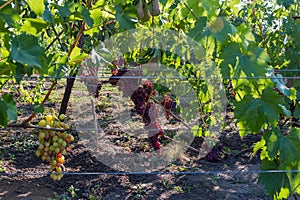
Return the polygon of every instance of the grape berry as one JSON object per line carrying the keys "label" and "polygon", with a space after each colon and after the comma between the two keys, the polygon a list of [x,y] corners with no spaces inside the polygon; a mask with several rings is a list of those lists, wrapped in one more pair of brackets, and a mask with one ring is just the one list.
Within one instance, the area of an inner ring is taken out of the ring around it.
{"label": "grape berry", "polygon": [[[66,132],[62,132],[50,130],[40,130],[38,135],[39,139],[39,146],[36,152],[36,156],[41,158],[43,162],[44,161],[50,162],[50,169],[52,170],[52,174],[50,176],[53,180],[58,181],[63,177],[63,165],[65,161],[65,157],[64,157],[67,153],[67,151],[70,151],[71,147],[70,143],[74,141],[74,137],[70,134]],[[65,119],[65,115],[60,115],[58,119],[52,111],[52,115],[48,115],[43,119],[39,121],[38,126],[44,127],[53,128],[69,129],[69,126],[63,122]]]}

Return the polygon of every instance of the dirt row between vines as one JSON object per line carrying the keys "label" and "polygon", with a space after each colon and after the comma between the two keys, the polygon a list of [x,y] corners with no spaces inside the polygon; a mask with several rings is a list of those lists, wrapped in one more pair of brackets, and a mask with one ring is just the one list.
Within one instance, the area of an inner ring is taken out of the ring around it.
{"label": "dirt row between vines", "polygon": [[[185,174],[181,175],[165,174],[121,175],[110,174],[102,175],[66,174],[60,182],[54,182],[49,176],[49,166],[34,155],[38,145],[36,136],[29,129],[15,129],[6,131],[0,130],[0,169],[7,168],[0,175],[0,199],[146,199],[170,199],[174,200],[189,199],[270,199],[266,193],[263,186],[258,181],[258,174],[244,172],[259,170],[260,161],[257,155],[252,154],[251,145],[260,139],[260,135],[251,135],[241,138],[233,124],[232,115],[227,115],[228,124],[227,129],[220,134],[220,140],[226,150],[226,154],[222,154],[219,161],[213,163],[196,157],[192,151],[187,151],[172,163],[160,171],[165,172],[185,172],[194,171],[211,172],[215,171],[224,173],[204,174]],[[118,145],[128,148],[133,151],[142,150],[148,141],[132,137],[128,139],[121,132],[122,126],[110,119],[119,111],[112,105],[128,101],[120,99],[116,102],[111,100],[111,96],[121,98],[113,88],[106,88],[101,93],[99,100],[95,101],[98,121],[109,133],[114,141],[118,141]],[[72,151],[66,157],[65,172],[115,172],[117,171],[100,162],[88,149],[82,141],[79,133],[74,131],[76,142]],[[70,123],[78,123],[80,115],[71,110],[77,105],[77,101],[84,93],[76,87],[73,92],[69,110]],[[61,86],[46,107],[52,107],[58,110],[60,96],[63,91]],[[33,110],[32,106],[18,105],[23,111],[21,118],[28,116]],[[195,139],[192,145],[196,147],[199,141]],[[228,171],[237,171],[234,173],[226,173]]]}

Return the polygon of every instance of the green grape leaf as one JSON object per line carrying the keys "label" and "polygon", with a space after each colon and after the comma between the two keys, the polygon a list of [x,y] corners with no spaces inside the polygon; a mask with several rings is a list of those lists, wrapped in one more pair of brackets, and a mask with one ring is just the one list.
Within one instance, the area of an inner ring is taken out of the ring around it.
{"label": "green grape leaf", "polygon": [[265,115],[267,120],[268,120],[268,124],[273,125],[277,125],[279,119],[279,115],[283,113],[282,109],[280,105],[284,104],[284,100],[283,99],[280,95],[275,92],[274,92],[273,88],[269,87],[268,88],[264,90],[262,95],[261,102],[262,103],[261,110],[262,114]]}
{"label": "green grape leaf", "polygon": [[201,38],[201,36],[207,24],[207,18],[205,17],[201,17],[199,18],[198,18],[195,24],[195,27],[194,28],[190,30],[189,35],[192,38],[197,41],[199,41]]}
{"label": "green grape leaf", "polygon": [[282,5],[286,8],[288,8],[296,2],[293,0],[277,0],[277,4],[280,5]]}
{"label": "green grape leaf", "polygon": [[191,130],[191,131],[195,137],[202,137],[203,133],[202,127],[197,126],[193,126]]}
{"label": "green grape leaf", "polygon": [[242,48],[239,43],[231,43],[225,46],[223,53],[221,53],[220,58],[222,61],[220,65],[223,76],[228,76],[232,75],[235,77],[239,77],[244,74],[249,77],[265,76],[266,70],[268,66],[266,63],[269,61],[269,57],[267,56],[266,52],[257,46],[253,47],[249,44],[249,50],[246,52],[242,52]]}
{"label": "green grape leaf", "polygon": [[81,13],[83,17],[84,20],[89,27],[93,27],[94,23],[94,22],[93,18],[92,18],[89,10],[84,7],[82,7],[82,9]]}
{"label": "green grape leaf", "polygon": [[72,14],[77,13],[75,12],[80,12],[82,7],[80,4],[75,3],[72,1],[68,1],[64,4],[65,5],[59,8],[59,13],[61,17],[68,17]]}
{"label": "green grape leaf", "polygon": [[253,148],[253,153],[256,154],[258,150],[262,149],[265,145],[266,144],[266,140],[263,139],[263,137],[260,141],[256,142]]}
{"label": "green grape leaf", "polygon": [[95,26],[96,25],[100,25],[102,22],[102,13],[100,9],[94,9],[90,11],[91,15],[90,15],[93,20]]}
{"label": "green grape leaf", "polygon": [[17,110],[16,103],[13,98],[13,95],[11,95],[6,93],[2,95],[2,98],[5,103],[6,103],[7,111],[8,120],[17,120],[18,114]]}
{"label": "green grape leaf", "polygon": [[178,13],[176,13],[176,17],[177,15],[181,21],[182,20],[188,18],[195,18],[194,14],[195,15],[198,17],[198,16],[202,15],[202,14],[204,10],[199,6],[198,5],[198,1],[190,0],[187,0],[180,2],[178,5],[176,12],[178,11]]}
{"label": "green grape leaf", "polygon": [[8,110],[6,103],[2,100],[4,99],[0,98],[0,125],[4,126],[5,127],[7,126],[8,122],[8,117],[7,108]]}
{"label": "green grape leaf", "polygon": [[279,115],[283,112],[279,105],[284,103],[282,98],[278,94],[273,91],[273,88],[268,88],[264,90],[261,98],[254,98],[250,95],[246,95],[240,102],[235,102],[236,108],[234,112],[236,120],[243,123],[240,125],[247,125],[250,129],[252,131],[256,133],[260,131],[263,128],[264,124],[270,124],[275,125],[278,123]]}
{"label": "green grape leaf", "polygon": [[27,0],[27,2],[29,6],[35,13],[36,14],[39,16],[42,16],[43,14],[45,9],[44,0]]}
{"label": "green grape leaf", "polygon": [[36,104],[34,106],[34,112],[35,114],[39,113],[43,113],[44,111],[44,105]]}
{"label": "green grape leaf", "polygon": [[214,21],[218,13],[218,10],[220,7],[219,1],[206,0],[202,0],[201,3],[202,5],[206,11],[209,19],[213,21]]}
{"label": "green grape leaf", "polygon": [[[265,186],[266,191],[272,196],[278,196],[278,195],[280,192],[282,187],[286,187],[286,179],[288,178],[286,174],[287,173],[281,172],[283,173],[260,173],[259,178],[259,182],[262,182]],[[263,170],[278,170],[279,166],[279,165],[280,164],[275,161],[270,161],[266,159],[265,158],[262,162],[260,169]]]}
{"label": "green grape leaf", "polygon": [[[19,15],[18,14],[15,9],[14,10],[10,4],[1,9],[0,14],[0,16],[3,20],[4,21],[10,26],[14,26],[15,25],[17,21],[21,19]],[[2,4],[2,2],[5,3],[5,1],[0,1],[1,6]]]}
{"label": "green grape leaf", "polygon": [[[245,122],[242,124],[246,124],[249,127],[252,132],[258,133],[262,128],[262,127],[266,122],[266,116],[261,113],[261,99],[256,99],[248,95],[246,96],[245,96],[243,100],[239,102],[236,102],[235,117],[239,123],[240,122]],[[238,127],[240,124],[238,123]]]}
{"label": "green grape leaf", "polygon": [[105,0],[99,0],[95,3],[95,7],[101,7],[105,4]]}
{"label": "green grape leaf", "polygon": [[185,3],[179,3],[178,6],[178,15],[180,19],[181,20],[182,20],[188,16],[190,13],[191,15],[191,13],[188,8],[183,4]]}
{"label": "green grape leaf", "polygon": [[87,54],[80,51],[82,50],[80,48],[76,46],[73,50],[70,56],[70,58],[69,63],[72,64],[70,65],[75,64],[82,61],[83,59],[87,57]]}
{"label": "green grape leaf", "polygon": [[23,33],[12,38],[10,57],[16,61],[24,65],[35,66],[41,69],[45,66],[45,57],[46,57],[45,53],[45,49],[40,46],[38,42],[38,38],[30,35],[25,35],[27,34]]}
{"label": "green grape leaf", "polygon": [[221,54],[220,59],[224,59],[223,60],[220,65],[221,69],[222,75],[226,77],[230,77],[232,73],[233,69],[236,65],[237,57],[241,54],[240,47],[238,43],[231,43],[226,46]]}
{"label": "green grape leaf", "polygon": [[[299,191],[300,185],[300,173],[298,172],[287,172],[287,175],[289,180],[289,184],[292,192],[291,192],[292,194],[296,192],[298,188]],[[300,170],[300,162],[298,161],[299,162],[294,162],[289,164],[286,166],[286,170]]]}
{"label": "green grape leaf", "polygon": [[237,5],[240,3],[240,0],[231,0],[229,4],[229,8],[230,7],[232,11],[235,16],[238,16],[239,9]]}
{"label": "green grape leaf", "polygon": [[297,161],[300,161],[300,129],[298,129],[294,128],[288,135],[289,136],[283,136],[281,137],[279,142],[280,144],[279,148],[280,152],[280,157],[281,161],[285,164]]}
{"label": "green grape leaf", "polygon": [[47,28],[48,24],[48,23],[43,20],[39,18],[27,18],[29,19],[25,19],[23,26],[22,25],[21,30],[30,34],[35,35],[36,35],[42,31],[46,28]]}
{"label": "green grape leaf", "polygon": [[135,27],[135,22],[136,24],[135,20],[128,15],[124,12],[121,5],[116,5],[115,7],[116,13],[116,17],[115,15],[117,22],[118,20],[119,26],[121,31],[124,30],[134,29]]}
{"label": "green grape leaf", "polygon": [[5,23],[0,17],[0,32],[5,33],[9,33],[9,30],[6,26],[5,28]]}
{"label": "green grape leaf", "polygon": [[266,142],[267,151],[270,158],[272,159],[276,158],[275,157],[278,153],[280,144],[280,140],[281,134],[279,130],[277,129],[273,129],[275,130],[269,130],[264,133],[263,137]]}
{"label": "green grape leaf", "polygon": [[51,12],[47,6],[46,5],[43,16],[42,17],[44,20],[50,23],[53,23],[54,21],[53,17],[51,13]]}
{"label": "green grape leaf", "polygon": [[59,54],[55,54],[50,56],[51,58],[51,62],[50,60],[51,66],[48,71],[49,75],[51,76],[58,77],[63,76],[69,72],[70,70],[70,65],[67,64],[68,59],[67,55],[61,56],[57,55]]}
{"label": "green grape leaf", "polygon": [[222,43],[224,43],[228,42],[230,38],[229,35],[235,35],[236,31],[235,27],[228,21],[223,17],[218,17],[211,26],[207,27],[203,35],[206,36],[211,35],[218,41]]}
{"label": "green grape leaf", "polygon": [[18,84],[20,84],[21,80],[22,80],[24,75],[27,74],[29,76],[31,76],[33,72],[33,68],[31,67],[26,67],[22,64],[17,62],[14,67],[15,67],[15,70],[13,72],[15,76],[15,79]]}

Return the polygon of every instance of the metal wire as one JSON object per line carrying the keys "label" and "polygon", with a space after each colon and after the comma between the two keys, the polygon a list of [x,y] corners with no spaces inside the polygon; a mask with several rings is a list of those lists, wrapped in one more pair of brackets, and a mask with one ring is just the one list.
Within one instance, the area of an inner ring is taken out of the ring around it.
{"label": "metal wire", "polygon": [[[62,172],[62,174],[67,175],[79,175],[89,176],[110,175],[114,175],[118,176],[127,175],[209,175],[230,174],[258,174],[279,173],[300,173],[300,170],[243,170],[245,171],[239,170],[233,170],[229,171],[189,171],[171,172],[167,171],[163,172],[156,171],[152,172],[141,172],[143,171],[135,172]],[[47,172],[49,173],[0,173],[0,176],[36,176],[47,175],[51,174],[51,172]]]}
{"label": "metal wire", "polygon": [[295,79],[300,79],[300,76],[292,76],[274,77],[260,76],[246,77],[230,76],[222,77],[218,77],[210,76],[212,77],[206,76],[156,76],[113,76],[115,77],[107,76],[86,76],[82,77],[66,76],[33,76],[29,77],[15,76],[0,76],[0,79],[7,79],[11,78],[27,80],[36,79],[73,79],[77,80],[90,79],[98,79],[102,78],[109,79],[107,78],[122,79],[154,79],[161,78],[166,79],[164,78],[175,79],[213,79],[217,78],[230,79],[292,79],[297,80]]}

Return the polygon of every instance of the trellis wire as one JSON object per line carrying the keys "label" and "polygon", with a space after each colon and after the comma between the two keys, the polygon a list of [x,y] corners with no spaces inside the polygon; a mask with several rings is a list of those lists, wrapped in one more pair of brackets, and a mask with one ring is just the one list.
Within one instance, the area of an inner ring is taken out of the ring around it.
{"label": "trellis wire", "polygon": [[[279,173],[300,173],[300,170],[250,170],[246,171],[240,170],[232,170],[230,171],[189,171],[171,172],[167,171],[163,172],[156,171],[152,172],[145,172],[141,171],[137,172],[61,172],[65,175],[81,175],[90,176],[109,175],[114,175],[118,176],[127,175],[211,175],[230,174],[234,175],[239,174],[258,174]],[[0,173],[0,176],[35,176],[48,175],[52,173],[50,172],[46,172],[48,173]]]}
{"label": "trellis wire", "polygon": [[[83,76],[79,77],[71,76],[33,76],[29,77],[13,76],[0,76],[0,79],[8,79],[12,78],[19,79],[23,79],[27,80],[34,79],[74,79],[79,80],[88,79],[105,78],[124,79],[152,79],[161,78],[180,79],[201,79],[218,78],[220,77],[211,76],[213,77],[199,76],[112,76],[114,77],[108,76]],[[221,77],[220,78],[227,79],[292,79],[297,80],[295,79],[300,79],[300,76],[291,76],[273,77],[261,76],[245,77],[231,76],[227,76],[225,77]]]}

